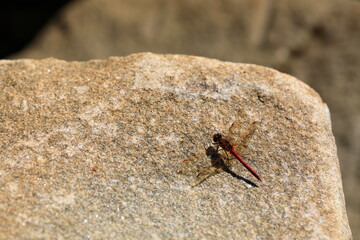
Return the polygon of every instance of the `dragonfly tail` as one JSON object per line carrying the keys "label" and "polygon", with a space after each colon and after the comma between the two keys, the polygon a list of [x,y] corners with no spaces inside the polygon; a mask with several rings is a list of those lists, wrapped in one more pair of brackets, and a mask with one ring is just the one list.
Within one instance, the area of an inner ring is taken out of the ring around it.
{"label": "dragonfly tail", "polygon": [[249,171],[251,172],[253,176],[255,176],[258,180],[262,182],[262,180],[258,174],[240,157],[235,150],[231,150],[230,152],[234,157],[238,159],[243,166]]}

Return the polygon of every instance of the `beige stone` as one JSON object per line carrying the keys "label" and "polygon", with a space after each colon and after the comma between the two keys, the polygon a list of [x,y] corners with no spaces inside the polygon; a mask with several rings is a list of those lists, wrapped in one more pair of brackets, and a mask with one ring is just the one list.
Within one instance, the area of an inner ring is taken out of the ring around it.
{"label": "beige stone", "polygon": [[[160,55],[145,53],[85,62],[67,62],[54,59],[34,60],[0,61],[0,185],[0,239],[51,238],[130,239],[350,239],[351,235],[346,214],[338,159],[328,109],[316,92],[299,80],[271,69],[253,65],[233,63],[198,57],[178,55]],[[224,161],[235,175],[219,171],[192,188],[196,174],[210,165],[210,159],[205,154],[204,148],[212,144],[212,135],[217,132],[232,136],[237,150],[260,175],[264,182],[258,182],[240,163]],[[256,126],[253,131],[249,130],[252,124]],[[239,140],[247,139],[246,145]]]}

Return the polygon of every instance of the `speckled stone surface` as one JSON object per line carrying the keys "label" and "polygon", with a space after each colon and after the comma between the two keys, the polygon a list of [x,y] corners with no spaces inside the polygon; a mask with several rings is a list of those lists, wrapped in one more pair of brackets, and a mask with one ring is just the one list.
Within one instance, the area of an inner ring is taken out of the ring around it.
{"label": "speckled stone surface", "polygon": [[[351,235],[346,214],[339,166],[328,109],[316,92],[300,81],[288,75],[261,66],[231,63],[198,57],[144,53],[85,62],[67,62],[54,59],[34,60],[0,61],[0,239],[244,239],[350,239]],[[216,131],[232,137],[238,151],[263,179],[260,183],[240,163],[228,165],[233,174],[218,170],[194,187],[195,176],[212,164],[204,149],[212,144],[212,136]]]}

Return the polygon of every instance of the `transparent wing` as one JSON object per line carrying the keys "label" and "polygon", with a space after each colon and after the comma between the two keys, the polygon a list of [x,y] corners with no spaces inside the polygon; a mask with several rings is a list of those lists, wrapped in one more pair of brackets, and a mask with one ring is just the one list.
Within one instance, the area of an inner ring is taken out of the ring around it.
{"label": "transparent wing", "polygon": [[243,111],[239,110],[238,113],[237,117],[233,124],[231,126],[229,130],[229,136],[230,142],[235,145],[234,146],[235,150],[240,154],[243,152],[249,142],[249,141],[255,132],[258,127],[258,122],[251,119]]}
{"label": "transparent wing", "polygon": [[201,183],[212,176],[213,176],[224,171],[222,170],[224,169],[216,167],[211,165],[211,166],[206,167],[200,170],[200,171],[195,178],[194,183],[193,181],[192,186],[195,186]]}
{"label": "transparent wing", "polygon": [[[207,148],[205,154],[198,154],[191,157],[183,160],[180,168],[178,172],[179,174],[194,176],[194,182],[190,185],[194,186],[198,185],[203,182],[207,179],[215,175],[224,171],[224,169],[228,169],[225,164],[229,163],[227,158],[223,159],[222,155],[212,146]],[[204,168],[204,163],[207,165]]]}
{"label": "transparent wing", "polygon": [[182,160],[182,161],[179,168],[178,173],[183,175],[190,176],[195,176],[205,165],[205,160],[206,156],[202,154],[197,154]]}

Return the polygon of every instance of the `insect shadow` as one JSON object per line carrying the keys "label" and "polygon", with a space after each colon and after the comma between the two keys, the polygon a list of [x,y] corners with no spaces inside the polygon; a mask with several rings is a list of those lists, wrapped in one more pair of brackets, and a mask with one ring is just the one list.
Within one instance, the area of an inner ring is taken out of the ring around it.
{"label": "insect shadow", "polygon": [[223,158],[219,152],[212,146],[211,146],[206,149],[206,155],[210,158],[211,162],[211,166],[206,167],[200,170],[200,171],[197,175],[195,181],[192,185],[193,187],[203,182],[210,177],[215,175],[224,171],[225,172],[229,174],[233,177],[246,183],[254,187],[259,187],[255,183],[245,178],[238,175],[229,168],[225,163]]}

